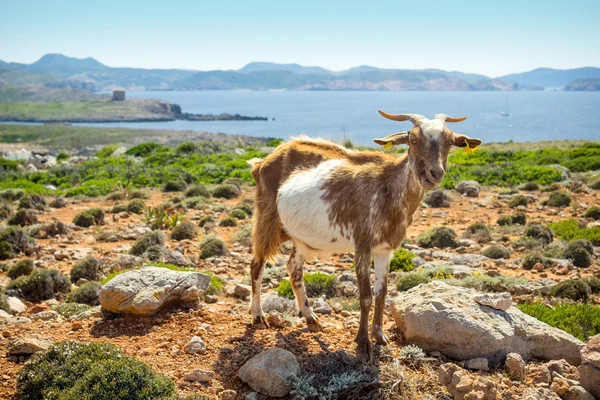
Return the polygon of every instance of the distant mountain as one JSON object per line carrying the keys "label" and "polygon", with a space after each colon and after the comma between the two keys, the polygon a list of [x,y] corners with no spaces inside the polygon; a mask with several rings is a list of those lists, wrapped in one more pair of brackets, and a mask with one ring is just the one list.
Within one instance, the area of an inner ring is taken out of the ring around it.
{"label": "distant mountain", "polygon": [[540,68],[527,72],[507,75],[497,78],[503,81],[511,81],[526,86],[538,86],[546,88],[558,87],[562,87],[578,79],[600,79],[600,68],[589,67],[563,70],[548,68]]}
{"label": "distant mountain", "polygon": [[342,71],[332,71],[316,66],[302,66],[298,64],[280,64],[268,62],[252,62],[238,70],[195,71],[191,70],[169,69],[115,68],[106,65],[91,57],[80,59],[57,54],[48,54],[31,64],[25,64],[0,61],[0,70],[4,71],[4,81],[0,73],[0,86],[21,85],[42,85],[53,88],[67,88],[99,91],[120,88],[131,90],[224,90],[239,89],[262,90],[276,89],[297,90],[388,90],[392,91],[409,90],[477,91],[482,90],[527,90],[551,87],[562,87],[577,79],[600,79],[600,69],[590,67],[564,71],[545,68],[519,74],[514,74],[493,79],[484,75],[434,69],[411,70],[407,69],[385,69],[364,65]]}
{"label": "distant mountain", "polygon": [[579,79],[572,82],[565,86],[563,90],[568,91],[600,91],[600,79]]}

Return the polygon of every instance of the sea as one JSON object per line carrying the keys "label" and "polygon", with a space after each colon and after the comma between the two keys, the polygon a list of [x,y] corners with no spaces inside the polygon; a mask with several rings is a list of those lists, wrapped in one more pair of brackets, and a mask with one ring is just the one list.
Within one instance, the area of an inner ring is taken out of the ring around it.
{"label": "sea", "polygon": [[[372,139],[411,128],[410,122],[396,122],[385,119],[378,114],[378,109],[391,113],[418,113],[430,118],[438,112],[456,117],[467,116],[467,121],[449,125],[453,131],[481,139],[485,142],[532,141],[574,139],[600,140],[600,92],[528,91],[506,92],[484,91],[480,92],[386,91],[128,91],[127,98],[158,98],[179,104],[184,112],[199,114],[217,114],[224,113],[268,117],[268,121],[180,121],[164,122],[84,124],[86,125],[215,132],[287,139],[294,136],[305,135],[336,140],[349,139],[355,143],[365,145],[372,143]],[[501,116],[502,111],[508,111],[508,116]]]}

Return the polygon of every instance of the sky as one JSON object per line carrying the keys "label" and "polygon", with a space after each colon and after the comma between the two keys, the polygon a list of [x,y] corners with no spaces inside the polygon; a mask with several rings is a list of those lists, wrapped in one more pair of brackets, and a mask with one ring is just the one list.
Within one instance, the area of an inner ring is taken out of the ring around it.
{"label": "sky", "polygon": [[600,0],[508,0],[502,1],[484,0],[342,1],[312,0],[292,1],[232,0],[206,1],[61,0],[0,0],[0,60],[31,63],[47,53],[59,53],[78,58],[92,57],[112,67],[177,68],[200,70],[237,69],[252,61],[266,61],[321,66],[335,71],[361,65],[411,69],[434,68],[484,74],[492,77],[544,67],[564,69],[586,66],[600,66]]}

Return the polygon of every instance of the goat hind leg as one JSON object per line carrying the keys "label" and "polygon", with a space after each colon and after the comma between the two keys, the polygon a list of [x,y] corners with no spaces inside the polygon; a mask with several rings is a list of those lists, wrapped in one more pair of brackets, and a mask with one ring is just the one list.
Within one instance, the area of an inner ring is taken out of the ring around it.
{"label": "goat hind leg", "polygon": [[265,263],[264,260],[253,258],[250,265],[252,284],[252,296],[250,312],[251,312],[254,326],[258,329],[264,329],[268,328],[268,324],[266,321],[264,313],[261,304],[261,295],[262,281]]}
{"label": "goat hind leg", "polygon": [[372,334],[375,339],[377,344],[384,345],[389,344],[389,341],[384,332],[383,327],[383,316],[385,305],[385,300],[387,293],[387,280],[390,260],[391,260],[393,254],[390,250],[385,252],[377,252],[374,257],[375,281],[375,308],[372,326]]}
{"label": "goat hind leg", "polygon": [[356,356],[358,360],[364,363],[370,362],[373,357],[373,346],[370,340],[368,327],[369,323],[369,315],[372,302],[372,297],[370,281],[371,249],[362,249],[356,248],[356,259],[355,268],[357,276],[359,290],[361,314],[360,315],[359,329],[355,341],[357,343],[356,352]]}
{"label": "goat hind leg", "polygon": [[286,267],[290,278],[290,283],[296,299],[300,316],[305,318],[309,329],[313,331],[321,331],[322,327],[308,302],[308,298],[306,294],[305,286],[303,280],[303,264],[304,258],[294,245],[289,257]]}

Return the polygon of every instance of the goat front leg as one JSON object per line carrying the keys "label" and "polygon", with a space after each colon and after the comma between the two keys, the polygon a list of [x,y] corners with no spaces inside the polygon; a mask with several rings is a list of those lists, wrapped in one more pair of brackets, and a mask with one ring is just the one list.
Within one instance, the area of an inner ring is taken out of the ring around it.
{"label": "goat front leg", "polygon": [[290,278],[290,283],[295,296],[300,317],[305,317],[308,328],[312,331],[321,331],[322,327],[309,304],[303,280],[303,266],[304,258],[294,245],[289,257],[286,267]]}
{"label": "goat front leg", "polygon": [[374,258],[375,280],[375,306],[374,317],[372,325],[372,334],[377,344],[384,345],[389,344],[389,341],[384,332],[383,327],[383,317],[385,306],[385,301],[387,293],[387,281],[390,261],[394,253],[391,251],[384,251],[376,252]]}
{"label": "goat front leg", "polygon": [[261,304],[261,293],[262,283],[265,261],[260,259],[253,258],[250,265],[252,284],[252,297],[250,310],[252,315],[255,328],[260,329],[264,329],[268,328],[268,324],[266,321],[264,313]]}
{"label": "goat front leg", "polygon": [[355,266],[358,284],[361,310],[360,317],[360,323],[358,332],[355,341],[357,343],[356,354],[357,359],[364,363],[368,363],[373,358],[373,347],[369,337],[369,332],[368,327],[370,310],[372,302],[372,297],[370,281],[371,249],[364,249],[356,248],[356,259]]}

